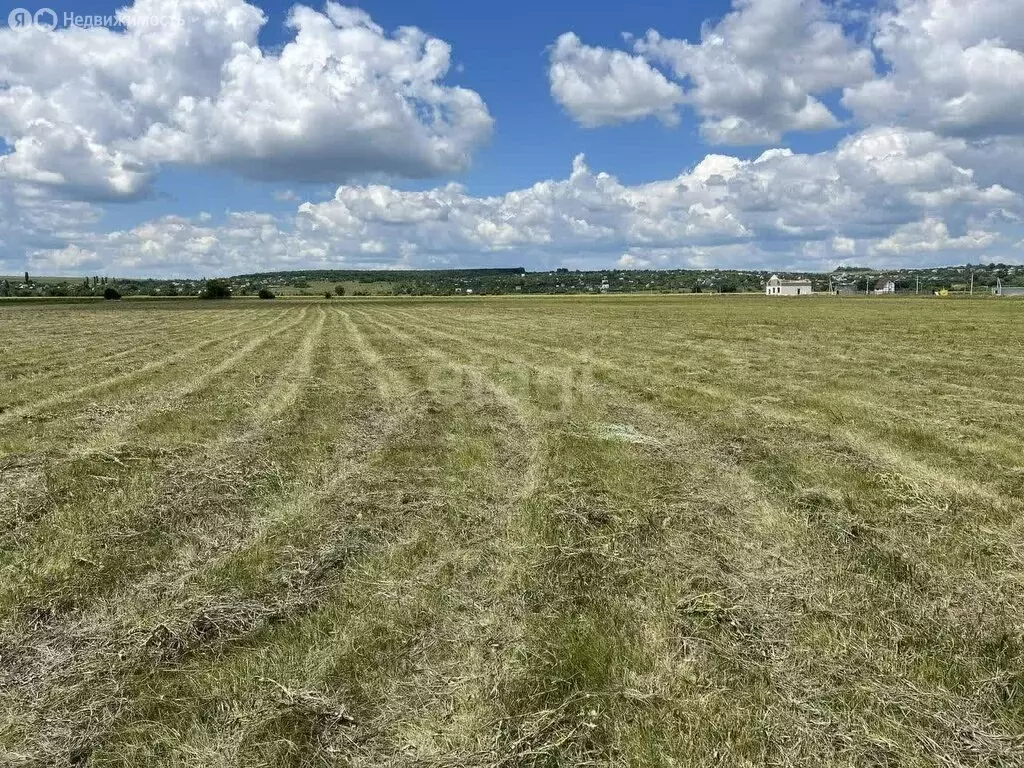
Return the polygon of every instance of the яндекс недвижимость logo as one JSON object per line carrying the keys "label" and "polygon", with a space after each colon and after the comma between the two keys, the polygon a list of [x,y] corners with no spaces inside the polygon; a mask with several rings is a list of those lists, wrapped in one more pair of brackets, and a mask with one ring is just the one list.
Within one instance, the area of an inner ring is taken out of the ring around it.
{"label": "\u044f\u043d\u0434\u0435\u043a\u0441 \u043d\u0435\u0434\u0432\u0438\u0436\u0438\u043c\u043e\u0441\u0442\u044c logo", "polygon": [[8,14],[7,23],[11,29],[22,30],[41,29],[47,31],[53,31],[59,28],[96,28],[121,29],[132,27],[182,25],[186,22],[183,17],[175,16],[143,15],[134,15],[122,10],[116,14],[96,15],[87,15],[65,12],[62,18],[51,8],[40,8],[34,12],[24,8],[15,8]]}
{"label": "\u044f\u043d\u0434\u0435\u043a\u0441 \u043d\u0435\u0434\u0432\u0438\u0436\u0438\u043c\u043e\u0441\u0442\u044c logo", "polygon": [[58,17],[56,12],[49,8],[41,8],[34,12],[24,8],[15,8],[8,15],[8,26],[14,29],[26,29],[34,27],[52,31],[58,27]]}

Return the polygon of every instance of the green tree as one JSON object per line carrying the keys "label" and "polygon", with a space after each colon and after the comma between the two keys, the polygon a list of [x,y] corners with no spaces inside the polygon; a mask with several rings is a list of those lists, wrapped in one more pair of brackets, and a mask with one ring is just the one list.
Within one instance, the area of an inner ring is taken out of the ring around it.
{"label": "green tree", "polygon": [[217,279],[211,279],[206,281],[204,289],[200,295],[201,298],[215,300],[231,298],[231,289],[229,285],[225,280]]}
{"label": "green tree", "polygon": [[114,287],[107,287],[104,291],[104,300],[120,300],[121,296],[120,292]]}
{"label": "green tree", "polygon": [[258,293],[258,298],[261,299],[267,300],[276,298],[274,293],[270,289],[266,288],[261,288]]}
{"label": "green tree", "polygon": [[343,284],[339,283],[334,286],[334,292],[339,296],[344,296],[346,292]]}

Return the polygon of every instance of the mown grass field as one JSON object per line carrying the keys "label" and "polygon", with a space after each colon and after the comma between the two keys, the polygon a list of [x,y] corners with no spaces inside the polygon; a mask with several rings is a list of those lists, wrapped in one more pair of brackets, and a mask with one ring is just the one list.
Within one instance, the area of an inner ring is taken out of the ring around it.
{"label": "mown grass field", "polygon": [[0,763],[12,766],[996,766],[1024,765],[1024,302],[698,297],[227,302],[0,307]]}

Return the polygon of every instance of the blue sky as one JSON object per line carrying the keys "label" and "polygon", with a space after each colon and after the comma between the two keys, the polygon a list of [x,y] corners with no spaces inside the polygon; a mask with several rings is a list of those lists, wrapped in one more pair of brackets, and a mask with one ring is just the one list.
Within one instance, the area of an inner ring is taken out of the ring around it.
{"label": "blue sky", "polygon": [[[181,18],[182,26],[0,31],[0,196],[0,270],[161,274],[226,273],[264,268],[513,265],[603,267],[747,266],[823,270],[840,263],[913,264],[1019,259],[1024,105],[1013,84],[1024,81],[1024,17],[999,0],[965,0],[954,9],[940,0],[900,0],[897,4],[822,0],[601,3],[364,2],[356,5],[247,3],[242,0],[137,0],[127,13]],[[112,15],[117,3],[49,3],[59,14]]]}

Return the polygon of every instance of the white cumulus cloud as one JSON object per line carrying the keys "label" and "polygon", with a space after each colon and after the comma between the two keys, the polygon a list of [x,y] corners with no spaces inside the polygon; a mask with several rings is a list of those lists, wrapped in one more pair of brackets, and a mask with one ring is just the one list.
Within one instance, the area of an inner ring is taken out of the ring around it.
{"label": "white cumulus cloud", "polygon": [[[75,239],[74,246],[97,255],[115,271],[138,273],[203,274],[306,267],[452,267],[486,264],[522,265],[534,268],[553,265],[630,266],[745,266],[825,268],[842,261],[885,254],[893,264],[925,251],[933,256],[985,250],[1009,261],[1016,258],[1007,244],[1018,229],[1024,205],[1020,194],[997,184],[983,185],[953,157],[964,148],[964,140],[895,128],[874,128],[846,138],[832,151],[804,154],[785,149],[768,150],[752,160],[715,154],[673,177],[634,186],[589,167],[581,155],[574,160],[567,178],[545,180],[501,195],[473,196],[459,183],[412,191],[381,184],[341,185],[329,200],[303,202],[291,217],[247,212],[230,214],[223,222],[168,216],[127,230]],[[35,257],[39,264],[69,265],[77,255],[39,248]]]}
{"label": "white cumulus cloud", "polygon": [[[0,134],[13,151],[0,157],[0,179],[50,188],[60,194],[81,199],[130,199],[145,195],[161,164],[220,165],[254,178],[336,182],[364,174],[427,177],[466,168],[475,149],[490,136],[492,118],[478,93],[441,83],[450,66],[450,45],[410,26],[389,35],[364,12],[329,2],[322,13],[298,4],[286,19],[295,37],[278,51],[262,50],[256,38],[267,18],[258,7],[239,0],[138,0],[122,12],[126,30],[69,28],[56,31],[0,29]],[[145,24],[138,17],[181,19],[183,23]]]}
{"label": "white cumulus cloud", "polygon": [[897,0],[893,9],[877,15],[873,21],[873,44],[888,64],[886,74],[846,90],[843,101],[865,122],[897,122],[950,135],[970,137],[990,137],[1000,135],[1024,135],[1024,8],[1018,0]]}
{"label": "white cumulus cloud", "polygon": [[683,88],[669,80],[640,56],[618,51],[584,45],[576,35],[570,32],[560,36],[551,50],[549,77],[552,96],[582,125],[592,127],[655,116],[670,125],[677,122],[676,106],[683,100]]}
{"label": "white cumulus cloud", "polygon": [[[702,134],[712,142],[724,144],[765,144],[777,142],[786,132],[837,128],[841,122],[817,96],[868,81],[874,74],[873,56],[866,46],[853,40],[821,0],[735,0],[734,9],[716,24],[704,25],[699,42],[667,37],[652,29],[634,45],[634,54],[583,45],[574,34],[566,33],[556,43],[550,71],[553,95],[584,125],[598,125],[653,115],[675,117],[678,103],[690,105],[700,118]],[[669,81],[657,67],[665,66],[677,82]]]}

